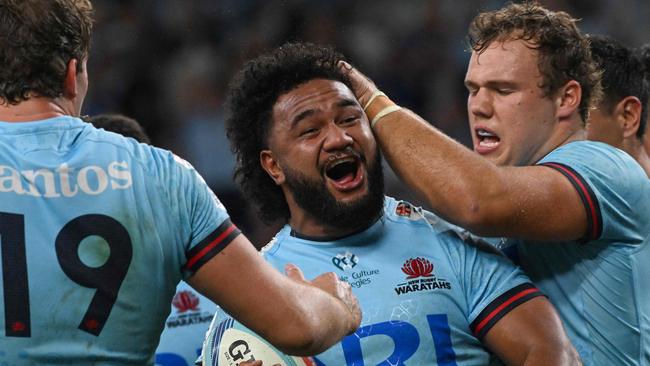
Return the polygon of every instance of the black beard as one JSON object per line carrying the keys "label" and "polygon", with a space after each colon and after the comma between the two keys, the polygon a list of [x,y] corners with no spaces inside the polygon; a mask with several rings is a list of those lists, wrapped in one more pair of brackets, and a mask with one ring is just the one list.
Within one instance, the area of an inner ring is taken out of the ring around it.
{"label": "black beard", "polygon": [[[384,184],[383,171],[380,152],[377,150],[375,160],[367,166],[368,193],[354,202],[344,203],[338,202],[327,188],[324,180],[313,180],[306,177],[300,172],[285,168],[286,183],[297,205],[309,214],[321,220],[321,222],[331,227],[338,228],[343,232],[355,231],[362,228],[369,227],[382,213],[384,202]],[[365,162],[363,156],[361,162]]]}

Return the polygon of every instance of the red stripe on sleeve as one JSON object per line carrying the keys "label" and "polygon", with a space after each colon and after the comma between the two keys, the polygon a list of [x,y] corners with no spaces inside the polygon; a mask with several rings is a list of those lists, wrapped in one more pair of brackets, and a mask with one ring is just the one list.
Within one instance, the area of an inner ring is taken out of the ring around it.
{"label": "red stripe on sleeve", "polygon": [[599,230],[598,224],[599,224],[597,215],[596,211],[596,207],[588,190],[585,186],[582,180],[578,177],[570,170],[559,164],[549,163],[547,164],[552,166],[563,171],[573,178],[573,179],[579,186],[587,200],[589,207],[589,213],[591,216],[593,224],[592,229],[591,238],[597,238]]}
{"label": "red stripe on sleeve", "polygon": [[513,302],[527,295],[533,293],[540,291],[536,288],[529,288],[513,296],[509,299],[505,301],[499,306],[484,318],[476,327],[474,331],[475,334],[479,334],[483,327],[502,310]]}
{"label": "red stripe on sleeve", "polygon": [[198,261],[208,252],[219,244],[225,238],[233,231],[237,228],[233,223],[232,225],[211,242],[207,245],[200,251],[198,253],[188,260],[185,267],[190,268]]}

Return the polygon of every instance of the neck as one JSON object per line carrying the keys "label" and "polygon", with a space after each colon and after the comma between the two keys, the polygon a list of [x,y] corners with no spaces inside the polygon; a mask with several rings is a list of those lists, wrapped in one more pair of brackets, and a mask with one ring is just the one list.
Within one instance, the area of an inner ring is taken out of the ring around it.
{"label": "neck", "polygon": [[641,166],[650,178],[650,157],[644,147],[643,142],[636,137],[637,136],[633,136],[624,140],[623,145],[621,149],[625,151],[635,159]]}
{"label": "neck", "polygon": [[13,104],[5,103],[0,104],[0,120],[7,122],[27,122],[40,120],[57,117],[65,115],[75,115],[70,109],[65,107],[54,99],[42,97],[30,97],[29,99],[14,105]]}
{"label": "neck", "polygon": [[342,238],[358,232],[366,228],[361,225],[348,228],[343,228],[326,224],[319,219],[307,214],[303,211],[298,212],[292,212],[288,223],[292,230],[302,236],[316,239],[321,238],[325,238],[329,239],[336,238]]}
{"label": "neck", "polygon": [[587,140],[587,134],[582,122],[582,121],[576,118],[575,120],[567,120],[558,122],[560,124],[556,130],[540,151],[538,156],[535,156],[531,164],[533,164],[537,162],[552,151],[563,145],[576,141]]}

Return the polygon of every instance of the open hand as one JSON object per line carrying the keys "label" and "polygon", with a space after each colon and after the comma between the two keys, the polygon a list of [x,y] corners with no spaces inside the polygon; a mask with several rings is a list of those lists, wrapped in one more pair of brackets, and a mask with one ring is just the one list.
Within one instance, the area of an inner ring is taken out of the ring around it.
{"label": "open hand", "polygon": [[353,333],[359,327],[361,320],[361,311],[360,306],[356,297],[352,292],[351,286],[346,281],[341,281],[335,273],[331,272],[323,273],[311,281],[307,281],[299,267],[293,264],[286,264],[285,269],[287,276],[295,280],[312,283],[310,284],[325,291],[338,299],[345,305],[349,312],[351,320],[350,325],[349,334]]}

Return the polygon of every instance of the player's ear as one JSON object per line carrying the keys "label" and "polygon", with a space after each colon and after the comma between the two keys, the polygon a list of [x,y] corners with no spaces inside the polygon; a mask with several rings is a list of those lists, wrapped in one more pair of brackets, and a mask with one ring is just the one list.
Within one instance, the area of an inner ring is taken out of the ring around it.
{"label": "player's ear", "polygon": [[639,127],[642,109],[641,101],[636,96],[628,96],[616,105],[616,114],[621,124],[624,138],[636,135]]}
{"label": "player's ear", "polygon": [[262,150],[260,153],[260,163],[262,167],[269,175],[274,181],[277,185],[282,185],[285,181],[285,176],[283,172],[281,167],[275,158],[271,150]]}
{"label": "player's ear", "polygon": [[555,96],[555,100],[557,111],[557,115],[558,119],[564,119],[570,117],[579,108],[582,95],[581,85],[575,80],[571,80],[559,89]]}
{"label": "player's ear", "polygon": [[63,96],[68,99],[74,99],[77,95],[77,84],[78,68],[81,67],[78,63],[78,60],[72,57],[68,62],[64,79],[63,92]]}

